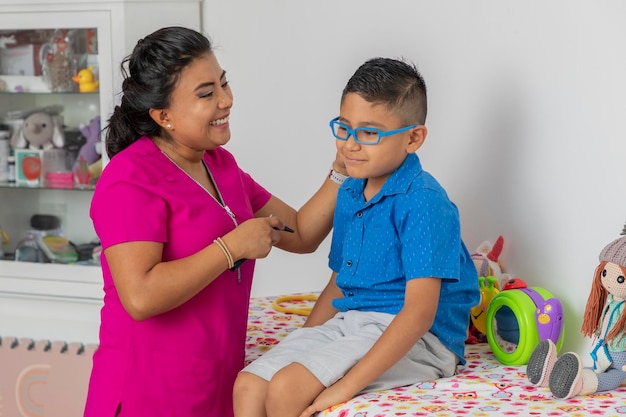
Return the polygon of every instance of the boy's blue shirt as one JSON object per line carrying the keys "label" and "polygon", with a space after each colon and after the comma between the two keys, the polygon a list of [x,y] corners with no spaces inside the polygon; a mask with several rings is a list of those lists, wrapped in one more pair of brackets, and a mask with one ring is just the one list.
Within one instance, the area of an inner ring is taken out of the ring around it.
{"label": "boy's blue shirt", "polygon": [[382,188],[369,202],[364,200],[365,179],[348,178],[338,192],[329,262],[330,268],[337,273],[337,284],[344,294],[344,298],[333,300],[333,306],[341,311],[354,310],[383,312],[397,314],[403,306],[406,282],[411,279],[426,277],[442,278],[438,309],[431,331],[464,363],[464,346],[471,307],[478,305],[480,298],[477,273],[471,257],[460,236],[460,221],[457,207],[451,202],[442,186],[428,173],[424,171],[416,154],[409,154],[401,166],[389,176]]}

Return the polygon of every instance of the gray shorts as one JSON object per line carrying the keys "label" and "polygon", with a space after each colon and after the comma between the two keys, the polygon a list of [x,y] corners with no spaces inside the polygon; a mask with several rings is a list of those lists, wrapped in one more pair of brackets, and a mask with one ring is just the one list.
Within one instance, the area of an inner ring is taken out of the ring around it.
{"label": "gray shorts", "polygon": [[[339,313],[332,319],[320,326],[296,329],[270,350],[246,367],[243,371],[251,373],[269,381],[277,371],[294,362],[302,364],[327,388],[347,373],[369,350],[379,338],[396,315],[374,312],[347,311]],[[428,332],[412,347],[408,353],[376,380],[361,392],[367,392],[398,387],[454,375],[458,358],[440,342],[436,336]]]}

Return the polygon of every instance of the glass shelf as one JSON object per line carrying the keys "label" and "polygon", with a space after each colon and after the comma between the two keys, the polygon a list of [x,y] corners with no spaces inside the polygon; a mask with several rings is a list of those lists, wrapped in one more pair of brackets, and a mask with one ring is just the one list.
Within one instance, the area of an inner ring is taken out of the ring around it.
{"label": "glass shelf", "polygon": [[76,91],[64,92],[37,91],[4,91],[0,90],[0,95],[8,95],[12,96],[17,95],[32,95],[36,96],[43,95],[47,96],[52,95],[61,95],[65,96],[69,95],[71,96],[75,95],[86,96],[92,95],[97,97],[99,93],[98,91],[90,92],[80,92]]}
{"label": "glass shelf", "polygon": [[52,95],[56,96],[77,95],[88,95],[97,96],[99,93],[99,88],[92,91],[87,91],[81,92],[77,83],[74,83],[71,87],[64,91],[51,91],[44,80],[42,76],[30,76],[8,75],[0,74],[0,94],[4,94],[13,96],[18,95]]}
{"label": "glass shelf", "polygon": [[0,181],[0,188],[20,189],[43,190],[51,190],[74,191],[92,191],[96,188],[94,184],[81,185],[77,184],[73,187],[69,188],[63,187],[53,187],[42,185],[17,184],[13,182],[4,182]]}

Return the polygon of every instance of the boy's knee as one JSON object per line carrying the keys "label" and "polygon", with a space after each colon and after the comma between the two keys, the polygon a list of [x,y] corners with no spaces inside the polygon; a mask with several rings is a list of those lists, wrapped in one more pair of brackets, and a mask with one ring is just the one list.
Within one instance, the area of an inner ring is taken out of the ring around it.
{"label": "boy's knee", "polygon": [[251,391],[257,389],[261,384],[265,384],[268,382],[255,375],[248,372],[240,372],[237,377],[234,384],[233,391],[234,395],[249,393]]}
{"label": "boy's knee", "polygon": [[294,389],[297,385],[297,381],[294,381],[294,377],[292,369],[292,366],[288,366],[275,373],[268,385],[268,389],[265,402],[267,411],[280,409],[283,407],[286,398],[294,399],[295,394]]}
{"label": "boy's knee", "polygon": [[[324,388],[321,384],[309,370],[299,363],[293,363],[278,371],[272,378],[269,383],[265,403],[266,409],[269,415],[287,415],[298,414],[303,411]],[[288,404],[284,399],[289,399]],[[286,413],[280,414],[287,409]]]}
{"label": "boy's knee", "polygon": [[278,402],[282,399],[289,398],[289,392],[288,390],[290,382],[289,378],[285,374],[284,372],[278,371],[272,378],[269,382],[268,388],[266,399],[266,405],[270,406],[276,402]]}
{"label": "boy's knee", "polygon": [[235,416],[262,416],[266,415],[264,406],[268,382],[262,378],[254,374],[247,372],[240,372],[235,381],[233,389],[233,407]]}

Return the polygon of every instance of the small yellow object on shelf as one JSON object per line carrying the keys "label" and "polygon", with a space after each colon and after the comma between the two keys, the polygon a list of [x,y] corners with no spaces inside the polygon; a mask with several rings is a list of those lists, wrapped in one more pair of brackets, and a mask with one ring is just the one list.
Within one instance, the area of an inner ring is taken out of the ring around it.
{"label": "small yellow object on shelf", "polygon": [[6,244],[10,243],[10,239],[6,231],[0,226],[0,244]]}
{"label": "small yellow object on shelf", "polygon": [[74,82],[78,83],[80,92],[93,92],[98,91],[99,85],[99,81],[95,80],[94,74],[95,66],[90,66],[86,68],[79,71],[77,75],[73,76],[72,79]]}

